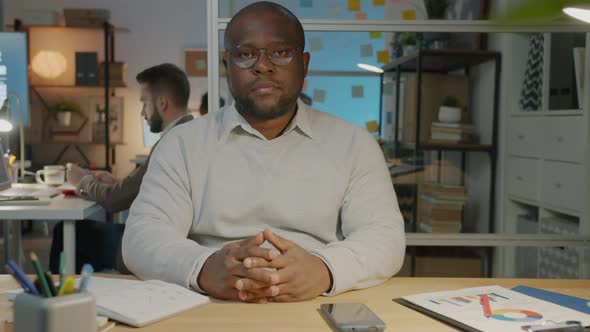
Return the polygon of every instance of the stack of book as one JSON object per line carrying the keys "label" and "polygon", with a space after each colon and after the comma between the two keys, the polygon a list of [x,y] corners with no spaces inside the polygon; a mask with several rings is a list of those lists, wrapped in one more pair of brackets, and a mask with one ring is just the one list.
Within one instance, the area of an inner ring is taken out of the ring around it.
{"label": "stack of book", "polygon": [[452,186],[437,184],[423,184],[421,190],[422,194],[420,196],[418,211],[418,225],[420,230],[424,232],[435,233],[460,233],[463,208],[467,199],[465,194],[465,190],[463,186]]}
{"label": "stack of book", "polygon": [[470,143],[475,141],[475,130],[474,126],[470,124],[454,123],[448,123],[432,122],[430,143]]}

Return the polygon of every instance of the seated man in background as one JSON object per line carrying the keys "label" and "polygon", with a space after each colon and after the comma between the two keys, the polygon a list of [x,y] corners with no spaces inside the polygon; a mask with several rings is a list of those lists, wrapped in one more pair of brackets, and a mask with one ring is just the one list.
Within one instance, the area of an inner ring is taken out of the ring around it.
{"label": "seated man in background", "polygon": [[[208,113],[208,94],[207,92],[203,94],[201,98],[201,102],[199,110],[199,114],[202,116]],[[220,109],[224,107],[225,105],[225,101],[221,96],[219,99],[219,107]]]}
{"label": "seated man in background", "polygon": [[179,128],[163,139],[155,150],[139,194],[131,208],[122,244],[123,258],[128,268],[142,279],[158,279],[188,287],[216,298],[260,303],[310,300],[320,295],[333,295],[353,289],[365,288],[384,282],[401,268],[405,251],[405,236],[402,218],[382,151],[368,131],[325,113],[312,110],[298,98],[307,72],[310,55],[304,51],[305,39],[301,23],[289,10],[275,3],[257,2],[242,9],[228,23],[224,39],[226,52],[223,60],[234,104],[222,112],[215,112]]}
{"label": "seated man in background", "polygon": [[[162,64],[147,69],[137,75],[136,80],[140,84],[141,92],[140,101],[143,105],[141,113],[148,124],[151,132],[160,133],[162,138],[175,126],[189,121],[193,119],[188,110],[188,101],[190,93],[190,88],[188,80],[184,72],[173,64]],[[67,176],[68,182],[75,186],[77,195],[86,199],[96,202],[105,208],[106,212],[113,213],[129,209],[133,201],[137,197],[142,180],[148,167],[149,157],[145,162],[135,169],[123,179],[117,179],[111,173],[104,171],[90,171],[68,163]],[[122,224],[104,223],[87,220],[76,224],[76,272],[84,262],[92,262],[96,271],[115,268],[117,253],[124,228]],[[63,224],[59,223],[54,230],[50,259],[50,268],[53,273],[57,272],[59,265],[59,256],[63,246]]]}

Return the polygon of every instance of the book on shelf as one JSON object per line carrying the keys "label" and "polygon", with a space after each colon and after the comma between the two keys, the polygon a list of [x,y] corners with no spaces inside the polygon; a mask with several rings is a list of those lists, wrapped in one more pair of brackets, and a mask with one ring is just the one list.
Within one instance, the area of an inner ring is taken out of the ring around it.
{"label": "book on shelf", "polygon": [[463,205],[465,204],[465,200],[456,200],[442,199],[438,199],[430,195],[423,194],[419,197],[423,200],[433,205],[440,206],[450,206],[455,208],[453,209],[462,209]]}
{"label": "book on shelf", "polygon": [[461,201],[465,202],[467,199],[464,186],[450,186],[432,183],[421,184],[421,192],[426,195],[438,200],[448,200]]}
{"label": "book on shelf", "polygon": [[453,123],[440,123],[436,122],[432,124],[431,130],[430,143],[434,141],[442,141],[446,143],[471,142],[475,140],[475,127],[469,124]]}
{"label": "book on shelf", "polygon": [[432,124],[432,128],[441,129],[443,128],[448,129],[458,129],[466,131],[475,131],[475,129],[474,125],[470,124],[460,123],[449,123],[437,122],[433,122]]}
{"label": "book on shelf", "polygon": [[462,210],[449,210],[437,208],[432,208],[425,206],[423,206],[418,213],[420,217],[427,218],[432,221],[437,222],[459,222],[462,217]]}
{"label": "book on shelf", "polygon": [[423,192],[434,193],[444,193],[461,195],[465,195],[465,187],[460,185],[448,185],[437,183],[424,183],[420,185]]}
{"label": "book on shelf", "polygon": [[418,215],[423,218],[427,218],[436,222],[459,222],[462,218],[463,204],[458,205],[456,204],[434,204],[428,201],[421,198],[419,202],[418,209]]}
{"label": "book on shelf", "polygon": [[428,233],[461,233],[461,224],[453,222],[445,223],[434,223],[430,224],[422,222],[418,222],[418,227],[420,231]]}

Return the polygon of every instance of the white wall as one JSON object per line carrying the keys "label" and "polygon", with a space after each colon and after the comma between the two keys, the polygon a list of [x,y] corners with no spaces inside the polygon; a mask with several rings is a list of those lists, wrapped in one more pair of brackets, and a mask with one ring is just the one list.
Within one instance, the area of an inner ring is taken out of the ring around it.
{"label": "white wall", "polygon": [[[49,10],[60,12],[64,8],[102,8],[110,10],[112,25],[129,28],[130,32],[116,35],[116,61],[127,62],[127,80],[128,88],[119,90],[117,94],[125,97],[124,140],[127,144],[116,148],[116,164],[113,168],[114,173],[120,177],[128,173],[135,167],[128,161],[138,154],[149,154],[149,148],[144,147],[143,140],[142,120],[140,116],[139,90],[135,81],[136,74],[147,67],[168,61],[183,67],[182,48],[207,48],[207,37],[206,1],[182,0],[55,0],[48,1],[32,0],[5,0],[3,13],[5,22],[12,22],[12,18],[20,16],[23,10]],[[207,88],[206,78],[191,79],[192,94],[190,107],[198,107],[200,96]],[[104,159],[102,150],[97,148],[92,158],[102,165]]]}

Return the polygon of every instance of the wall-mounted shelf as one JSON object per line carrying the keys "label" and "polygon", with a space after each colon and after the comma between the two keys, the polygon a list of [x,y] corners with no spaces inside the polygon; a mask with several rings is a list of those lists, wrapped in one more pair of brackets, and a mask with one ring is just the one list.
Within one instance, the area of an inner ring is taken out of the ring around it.
{"label": "wall-mounted shelf", "polygon": [[[72,89],[80,89],[89,88],[93,89],[100,88],[104,88],[104,85],[54,85],[44,84],[38,85],[40,84],[34,84],[36,85],[31,85],[31,87],[36,88],[43,88],[43,89],[47,88],[47,89],[51,88]],[[125,88],[128,86],[125,84],[109,84],[109,88]]]}
{"label": "wall-mounted shelf", "polygon": [[[20,26],[20,30],[44,29],[50,29],[63,30],[65,29],[70,30],[74,29],[79,30],[95,30],[102,31],[103,27],[81,27],[59,26],[32,26],[22,25],[24,26]],[[130,31],[128,28],[118,27],[113,27],[113,31],[116,32],[127,33]],[[14,25],[10,24],[9,24],[5,26],[10,30],[14,30]]]}
{"label": "wall-mounted shelf", "polygon": [[460,70],[494,60],[498,56],[498,52],[473,50],[457,50],[449,49],[447,50],[420,50],[408,55],[403,56],[388,64],[381,68],[386,72],[396,71],[398,68],[403,72],[413,72],[417,71],[419,65],[422,72],[427,72],[446,73],[457,70]]}
{"label": "wall-mounted shelf", "polygon": [[[486,144],[464,143],[440,143],[426,142],[418,144],[418,148],[422,150],[445,151],[472,151],[491,152],[495,149],[492,145]],[[416,143],[401,143],[404,148],[412,149],[412,150],[416,149]]]}

